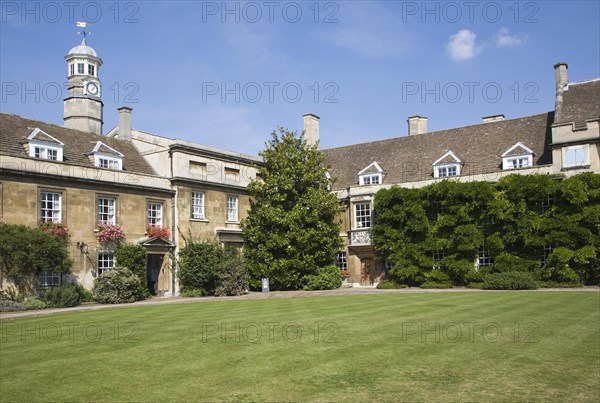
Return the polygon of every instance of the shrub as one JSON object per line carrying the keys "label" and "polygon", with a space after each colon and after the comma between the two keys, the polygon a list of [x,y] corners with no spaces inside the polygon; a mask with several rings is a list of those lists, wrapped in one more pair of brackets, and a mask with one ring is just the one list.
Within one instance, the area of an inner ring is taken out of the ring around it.
{"label": "shrub", "polygon": [[73,284],[65,284],[59,286],[40,290],[39,297],[40,300],[47,304],[48,307],[57,308],[63,308],[76,306],[80,304],[81,298],[80,289],[79,291],[80,286]]}
{"label": "shrub", "polygon": [[181,296],[184,297],[202,297],[206,295],[203,290],[197,289],[192,289],[186,289],[181,291]]}
{"label": "shrub", "polygon": [[93,296],[91,291],[86,289],[82,286],[78,284],[78,291],[80,294],[80,303],[93,302]]}
{"label": "shrub", "polygon": [[538,261],[524,258],[517,256],[511,254],[506,252],[502,252],[495,258],[495,262],[492,267],[492,272],[501,272],[522,271],[520,272],[530,271],[534,270],[538,265]]}
{"label": "shrub", "polygon": [[489,274],[482,285],[482,289],[497,290],[529,290],[536,289],[537,285],[532,274],[528,272],[516,272],[506,272]]}
{"label": "shrub", "polygon": [[147,251],[143,246],[133,243],[126,243],[118,246],[115,253],[115,258],[119,266],[126,268],[133,272],[139,278],[140,284],[140,292],[145,298],[149,298],[151,295],[145,284],[147,267]]}
{"label": "shrub", "polygon": [[408,286],[404,284],[399,284],[391,280],[384,280],[380,282],[379,282],[376,288],[379,289],[392,289],[407,288]]}
{"label": "shrub", "polygon": [[583,286],[581,283],[577,282],[566,282],[546,281],[538,281],[537,284],[540,288],[578,288]]}
{"label": "shrub", "polygon": [[128,303],[144,299],[144,295],[140,291],[140,280],[133,272],[126,268],[118,267],[102,274],[95,279],[92,293],[94,300],[100,303],[110,304],[123,303]]}
{"label": "shrub", "polygon": [[428,282],[446,283],[450,283],[451,281],[450,276],[444,272],[440,270],[433,270],[431,271],[426,273],[425,276]]}
{"label": "shrub", "polygon": [[225,257],[225,253],[222,247],[213,242],[200,242],[192,240],[188,240],[185,247],[179,252],[179,263],[178,278],[181,286],[182,292],[189,289],[201,290],[204,295],[210,295],[214,293],[218,282],[218,275],[219,269]]}
{"label": "shrub", "polygon": [[226,258],[219,267],[218,284],[215,290],[215,295],[219,296],[232,295],[242,295],[248,290],[249,284],[249,275],[247,267],[243,258],[236,252],[232,252],[227,254]]}
{"label": "shrub", "polygon": [[47,308],[47,304],[39,299],[35,298],[29,298],[31,299],[26,299],[24,302],[25,307],[26,305],[27,310],[36,310],[43,309]]}
{"label": "shrub", "polygon": [[420,288],[425,289],[448,289],[453,287],[453,283],[449,282],[428,281],[420,285]]}
{"label": "shrub", "polygon": [[326,290],[339,288],[342,284],[342,276],[338,267],[333,265],[329,265],[318,269],[318,273],[315,275],[308,275],[303,278],[304,286],[304,290]]}
{"label": "shrub", "polygon": [[27,309],[26,305],[20,302],[7,300],[0,300],[0,312],[6,312],[23,311],[27,310]]}
{"label": "shrub", "polygon": [[27,295],[36,288],[37,276],[41,271],[49,271],[59,273],[66,273],[70,271],[71,262],[66,245],[60,237],[46,233],[38,228],[32,228],[22,225],[3,225],[0,234],[0,269],[6,277],[12,279],[20,293]]}

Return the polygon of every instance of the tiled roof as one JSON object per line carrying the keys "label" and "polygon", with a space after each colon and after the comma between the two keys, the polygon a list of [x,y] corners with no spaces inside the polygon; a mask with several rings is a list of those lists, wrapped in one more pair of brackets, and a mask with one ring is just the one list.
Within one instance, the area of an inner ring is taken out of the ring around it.
{"label": "tiled roof", "polygon": [[574,122],[576,127],[582,126],[586,119],[600,119],[600,79],[595,80],[575,83],[569,83],[568,88],[563,94],[562,119],[562,123],[567,123]]}
{"label": "tiled roof", "polygon": [[326,155],[326,163],[331,167],[329,173],[338,180],[334,185],[334,191],[358,185],[358,173],[375,160],[387,173],[383,183],[399,183],[428,180],[433,178],[432,164],[451,149],[463,163],[461,175],[471,175],[496,172],[501,169],[503,154],[519,141],[534,151],[533,165],[544,165],[552,163],[550,146],[553,112],[538,115],[420,134],[323,150]]}
{"label": "tiled roof", "polygon": [[28,142],[27,138],[36,127],[65,144],[63,150],[65,163],[89,167],[94,167],[93,163],[88,156],[98,141],[123,154],[123,170],[138,173],[156,175],[154,171],[131,142],[111,138],[101,135],[70,129],[60,126],[6,113],[0,113],[0,154],[22,157],[29,157],[23,145]]}

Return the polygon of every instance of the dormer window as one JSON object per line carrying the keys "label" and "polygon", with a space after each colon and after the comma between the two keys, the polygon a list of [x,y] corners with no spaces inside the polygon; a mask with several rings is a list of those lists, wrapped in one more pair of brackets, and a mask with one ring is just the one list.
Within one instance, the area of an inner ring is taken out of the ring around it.
{"label": "dormer window", "polygon": [[459,176],[460,174],[462,162],[452,151],[449,151],[439,159],[433,163],[433,173],[435,178],[439,178]]}
{"label": "dormer window", "polygon": [[373,162],[368,166],[358,173],[359,179],[359,185],[377,185],[382,183],[383,175],[383,170],[377,162]]}
{"label": "dormer window", "polygon": [[55,161],[63,161],[63,150],[64,144],[60,141],[38,128],[36,127],[28,137],[29,156],[34,158],[45,159]]}
{"label": "dormer window", "polygon": [[95,146],[92,152],[94,160],[94,165],[100,168],[110,169],[115,170],[123,170],[123,155],[119,152],[108,146],[100,141],[98,141]]}
{"label": "dormer window", "polygon": [[529,148],[523,144],[519,142],[514,145],[504,153],[502,155],[502,169],[506,170],[528,168],[533,166],[533,151]]}

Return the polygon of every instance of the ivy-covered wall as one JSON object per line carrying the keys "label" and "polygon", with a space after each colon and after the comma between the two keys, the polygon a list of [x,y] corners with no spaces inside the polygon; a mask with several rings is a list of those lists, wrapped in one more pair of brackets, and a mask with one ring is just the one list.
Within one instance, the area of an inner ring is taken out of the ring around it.
{"label": "ivy-covered wall", "polygon": [[478,280],[482,273],[514,271],[529,271],[542,281],[600,283],[600,174],[583,173],[565,179],[546,175],[508,175],[496,183],[482,182],[464,183],[446,180],[418,189],[396,187],[380,190],[375,197],[376,220],[371,232],[373,244],[378,260],[392,262],[393,268],[386,274],[405,284],[416,285],[434,279],[461,285]]}

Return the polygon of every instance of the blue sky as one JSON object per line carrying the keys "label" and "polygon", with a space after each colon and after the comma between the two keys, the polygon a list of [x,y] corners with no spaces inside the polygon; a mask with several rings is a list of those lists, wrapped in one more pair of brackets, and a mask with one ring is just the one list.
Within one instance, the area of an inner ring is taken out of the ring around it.
{"label": "blue sky", "polygon": [[568,62],[570,82],[600,77],[600,10],[598,1],[449,2],[275,1],[237,2],[208,1],[40,2],[1,1],[0,46],[1,111],[62,124],[67,68],[63,56],[81,41],[75,21],[88,21],[89,43],[104,61],[100,74],[103,85],[105,133],[117,124],[117,106],[133,106],[133,125],[135,129],[256,155],[278,125],[301,131],[303,113],[315,113],[321,117],[321,146],[326,148],[407,135],[406,117],[416,114],[429,117],[429,131],[481,123],[481,117],[501,113],[510,118],[546,112],[554,109],[554,64],[559,61]]}

